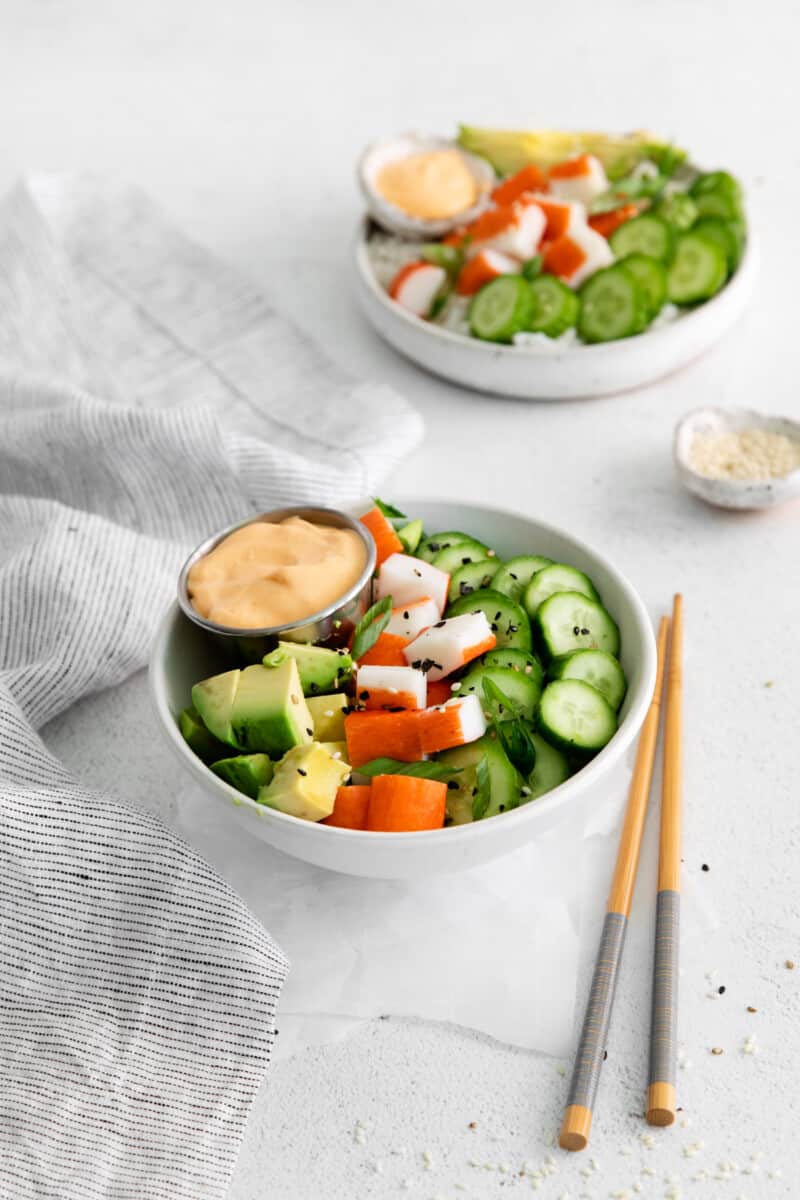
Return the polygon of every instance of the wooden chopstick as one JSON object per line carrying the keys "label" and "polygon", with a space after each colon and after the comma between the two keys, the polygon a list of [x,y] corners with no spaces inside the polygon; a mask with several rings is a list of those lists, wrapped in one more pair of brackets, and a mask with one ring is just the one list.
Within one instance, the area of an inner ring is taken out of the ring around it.
{"label": "wooden chopstick", "polygon": [[588,1143],[594,1104],[604,1054],[627,923],[636,876],[657,741],[661,696],[670,619],[663,617],[660,623],[657,642],[657,674],[652,700],[641,731],[614,873],[607,903],[606,914],[581,1036],[559,1138],[560,1148],[572,1151],[583,1150]]}
{"label": "wooden chopstick", "polygon": [[646,1111],[647,1123],[666,1127],[674,1122],[676,1109],[676,1078],[678,959],[680,903],[682,788],[682,667],[683,611],[682,596],[678,594],[674,598],[666,693],[657,902],[653,978],[649,1073]]}

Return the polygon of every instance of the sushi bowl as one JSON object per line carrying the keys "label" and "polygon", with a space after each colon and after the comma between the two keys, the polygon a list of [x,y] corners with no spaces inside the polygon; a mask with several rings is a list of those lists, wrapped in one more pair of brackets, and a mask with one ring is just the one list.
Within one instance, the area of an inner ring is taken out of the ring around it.
{"label": "sushi bowl", "polygon": [[[153,648],[150,666],[150,690],[157,718],[169,746],[199,788],[241,825],[243,834],[260,840],[290,855],[331,870],[366,877],[411,879],[467,869],[509,853],[562,822],[572,822],[578,838],[594,802],[605,793],[614,771],[625,761],[649,707],[655,676],[655,642],[648,614],[638,594],[624,576],[602,555],[569,534],[531,518],[481,506],[450,502],[413,500],[407,506],[423,518],[428,529],[469,529],[504,556],[526,553],[535,544],[542,555],[571,564],[593,578],[618,625],[622,643],[621,660],[629,686],[620,712],[617,731],[601,751],[574,775],[534,801],[489,819],[424,831],[383,834],[329,826],[297,818],[248,798],[209,770],[182,738],[177,717],[189,702],[193,684],[230,666],[217,643],[174,603],[165,614]],[[363,512],[368,505],[354,506],[354,513]]]}

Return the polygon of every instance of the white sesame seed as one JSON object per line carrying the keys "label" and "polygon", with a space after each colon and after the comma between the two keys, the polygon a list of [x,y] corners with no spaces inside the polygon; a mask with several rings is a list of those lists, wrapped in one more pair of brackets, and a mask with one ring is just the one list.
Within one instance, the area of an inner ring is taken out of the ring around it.
{"label": "white sesame seed", "polygon": [[780,1179],[782,1175],[782,1172],[780,1168],[776,1168],[768,1171],[768,1178],[773,1180]]}
{"label": "white sesame seed", "polygon": [[681,1120],[680,1124],[682,1128],[687,1128],[691,1126],[691,1121],[689,1117],[685,1117]]}
{"label": "white sesame seed", "polygon": [[509,1174],[511,1169],[509,1165],[504,1163],[498,1166],[498,1171],[503,1174]]}
{"label": "white sesame seed", "polygon": [[566,1076],[566,1069],[563,1065],[559,1064],[556,1068],[557,1072],[562,1078]]}
{"label": "white sesame seed", "polygon": [[646,1165],[642,1167],[641,1172],[644,1175],[652,1177],[656,1175],[655,1169]]}
{"label": "white sesame seed", "polygon": [[631,1157],[632,1153],[632,1148],[629,1146],[620,1147],[619,1154],[624,1157]]}
{"label": "white sesame seed", "polygon": [[581,1176],[585,1178],[589,1178],[592,1173],[591,1167],[582,1167],[580,1171]]}
{"label": "white sesame seed", "polygon": [[427,1170],[431,1170],[433,1166],[433,1156],[431,1152],[425,1149],[422,1153],[423,1168]]}
{"label": "white sesame seed", "polygon": [[756,1151],[750,1155],[751,1162],[758,1162],[762,1160],[764,1156],[763,1151]]}
{"label": "white sesame seed", "polygon": [[[544,1140],[544,1144],[548,1147],[552,1147],[555,1143],[555,1135],[551,1132],[546,1135]],[[548,1159],[551,1159],[551,1156],[548,1156]]]}
{"label": "white sesame seed", "polygon": [[596,1157],[592,1157],[590,1161],[590,1165],[595,1172],[599,1172],[601,1169],[599,1161]]}

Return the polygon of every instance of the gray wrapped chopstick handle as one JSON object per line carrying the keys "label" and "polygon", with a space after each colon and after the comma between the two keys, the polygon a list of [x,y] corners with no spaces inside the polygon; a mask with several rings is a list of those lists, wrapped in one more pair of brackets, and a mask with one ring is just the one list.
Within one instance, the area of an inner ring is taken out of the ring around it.
{"label": "gray wrapped chopstick handle", "polygon": [[568,1106],[577,1106],[592,1111],[594,1105],[606,1044],[615,991],[628,920],[623,914],[610,912],[605,915],[602,935],[568,1098]]}
{"label": "gray wrapped chopstick handle", "polygon": [[650,1058],[647,1119],[652,1124],[669,1124],[674,1120],[676,1076],[680,909],[680,894],[673,890],[663,890],[658,893],[657,902],[652,1001]]}

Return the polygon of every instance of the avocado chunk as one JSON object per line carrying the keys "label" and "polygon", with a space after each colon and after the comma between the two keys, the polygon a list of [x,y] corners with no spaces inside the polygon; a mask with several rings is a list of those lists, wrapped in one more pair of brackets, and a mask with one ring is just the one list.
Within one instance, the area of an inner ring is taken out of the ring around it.
{"label": "avocado chunk", "polygon": [[296,661],[292,658],[288,658],[278,666],[269,668],[256,664],[242,669],[234,701],[231,722],[236,745],[249,752],[264,752],[277,759],[293,746],[311,742],[313,737],[313,722],[303,697]]}
{"label": "avocado chunk", "polygon": [[289,658],[293,658],[297,664],[302,690],[305,695],[315,695],[334,691],[341,687],[343,682],[351,675],[353,665],[351,657],[345,650],[335,650],[310,644],[279,641],[277,648],[264,657],[263,664],[267,667],[279,666]]}
{"label": "avocado chunk", "polygon": [[193,752],[205,762],[210,763],[226,753],[227,747],[219,740],[210,733],[204,725],[196,708],[192,705],[182,711],[179,716],[178,721],[181,734]]}
{"label": "avocado chunk", "polygon": [[334,740],[330,741],[325,741],[320,743],[332,757],[347,763],[348,759],[347,745],[346,740]]}
{"label": "avocado chunk", "polygon": [[342,693],[337,693],[330,695],[307,698],[307,705],[312,717],[315,740],[322,742],[344,740],[345,736],[344,720],[348,703],[348,697]]}
{"label": "avocado chunk", "polygon": [[220,778],[230,785],[253,799],[257,798],[260,787],[267,785],[273,779],[274,765],[268,756],[262,753],[224,758],[211,764],[211,770]]}
{"label": "avocado chunk", "polygon": [[314,821],[322,820],[333,812],[337,790],[352,771],[347,763],[333,758],[326,748],[317,741],[308,745],[298,746],[288,751],[277,765],[271,782],[258,792],[258,802],[298,818]]}
{"label": "avocado chunk", "polygon": [[207,729],[221,741],[233,747],[238,747],[232,727],[232,714],[241,672],[235,669],[199,682],[192,689],[192,700],[195,708]]}

